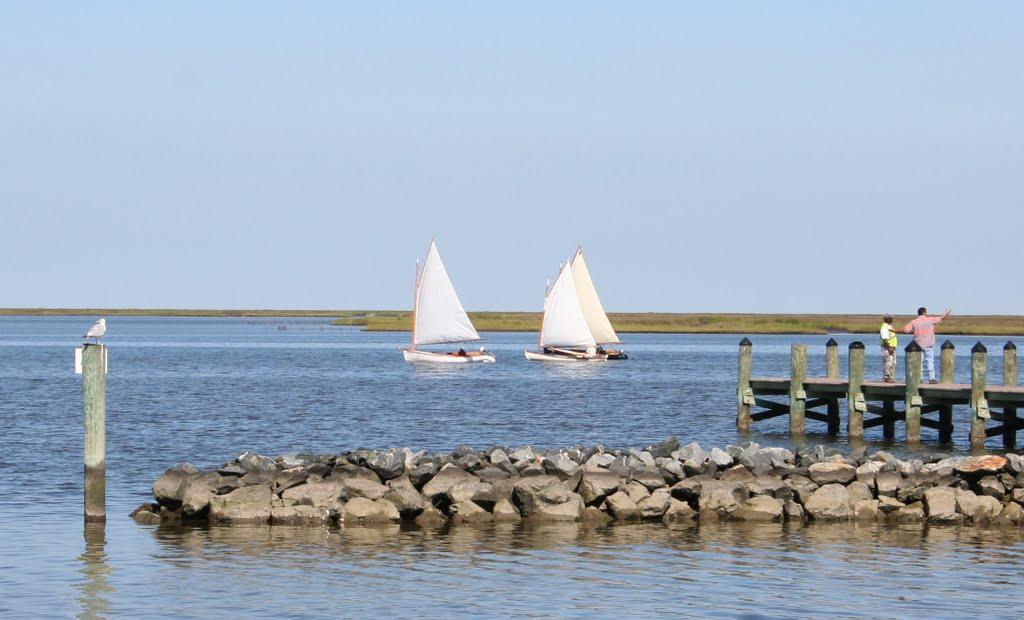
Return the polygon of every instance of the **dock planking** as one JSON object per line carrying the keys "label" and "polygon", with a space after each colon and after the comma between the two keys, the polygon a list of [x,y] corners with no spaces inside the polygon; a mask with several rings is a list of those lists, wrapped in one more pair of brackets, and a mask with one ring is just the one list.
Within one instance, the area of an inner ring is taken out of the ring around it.
{"label": "dock planking", "polygon": [[[826,376],[807,376],[806,345],[793,345],[790,377],[752,375],[752,342],[745,337],[740,343],[740,368],[737,392],[737,427],[744,432],[755,422],[788,415],[790,432],[797,435],[805,432],[806,420],[826,422],[830,435],[839,433],[839,400],[847,402],[847,433],[852,438],[861,438],[865,429],[881,426],[886,439],[894,439],[896,423],[905,424],[907,443],[920,442],[920,427],[938,430],[940,443],[948,443],[953,439],[953,406],[971,407],[970,438],[972,447],[983,447],[987,438],[1001,436],[1005,447],[1016,447],[1016,433],[1024,427],[1024,420],[1017,418],[1017,408],[1024,405],[1024,386],[1017,385],[1017,357],[1015,343],[1009,342],[1003,347],[1003,374],[1001,386],[987,382],[987,350],[980,342],[972,348],[972,383],[952,383],[955,357],[954,345],[947,340],[941,347],[940,370],[941,383],[921,382],[921,351],[913,341],[906,349],[904,358],[909,381],[884,382],[863,379],[864,344],[860,342],[850,343],[849,377],[838,377],[838,344],[831,338],[826,345]],[[797,385],[791,377],[798,377]]]}

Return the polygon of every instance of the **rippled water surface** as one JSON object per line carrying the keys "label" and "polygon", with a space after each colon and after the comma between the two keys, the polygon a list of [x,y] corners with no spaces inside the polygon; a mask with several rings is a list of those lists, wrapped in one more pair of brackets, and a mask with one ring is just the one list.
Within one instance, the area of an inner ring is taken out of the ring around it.
{"label": "rippled water surface", "polygon": [[[335,452],[358,447],[453,448],[456,444],[562,446],[600,442],[612,446],[643,446],[673,434],[711,446],[747,440],[788,446],[784,418],[755,425],[755,434],[741,439],[733,428],[737,336],[628,335],[629,362],[561,366],[525,362],[521,350],[534,344],[533,334],[487,334],[487,346],[500,357],[496,365],[451,368],[417,367],[400,362],[405,334],[371,334],[314,320],[113,318],[109,323],[110,369],[107,391],[108,524],[84,530],[81,521],[81,380],[72,373],[72,350],[91,319],[0,317],[0,469],[6,482],[0,505],[0,615],[53,615],[288,616],[561,615],[826,616],[953,616],[987,610],[987,615],[1010,616],[1023,579],[1024,544],[1016,529],[713,525],[675,528],[653,525],[590,529],[575,526],[463,528],[442,531],[391,528],[307,529],[284,528],[165,528],[137,525],[125,515],[148,497],[150,484],[166,467],[185,460],[208,468],[249,449],[273,455],[297,451]],[[754,336],[754,374],[787,374],[789,343],[808,342],[812,369],[823,367],[824,337]],[[974,339],[956,338],[959,380],[966,380],[967,356]],[[965,449],[967,412],[959,411],[955,446],[940,447],[948,451]],[[868,373],[881,374],[872,340]],[[924,449],[940,449],[925,429]],[[810,442],[829,442],[811,426]],[[1004,341],[990,338],[984,343],[997,352]],[[844,352],[852,337],[836,335]]]}

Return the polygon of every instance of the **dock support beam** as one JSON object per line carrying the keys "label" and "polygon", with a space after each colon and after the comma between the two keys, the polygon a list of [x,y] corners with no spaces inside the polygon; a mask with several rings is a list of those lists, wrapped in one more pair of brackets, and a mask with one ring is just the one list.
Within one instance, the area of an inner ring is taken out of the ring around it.
{"label": "dock support beam", "polygon": [[753,394],[750,385],[752,362],[752,342],[745,337],[739,342],[739,377],[737,391],[737,418],[736,422],[738,430],[745,432],[749,431],[751,423],[751,415],[750,410]]}
{"label": "dock support beam", "polygon": [[97,344],[84,344],[82,357],[84,420],[84,517],[86,522],[105,522],[105,418],[106,346]]}
{"label": "dock support beam", "polygon": [[807,375],[807,350],[805,344],[792,344],[791,349],[791,375],[789,395],[790,401],[789,431],[791,435],[803,435],[805,431],[806,397],[805,386]]}
{"label": "dock support beam", "polygon": [[[1003,386],[1016,386],[1018,373],[1017,362],[1017,353],[1016,346],[1012,341],[1008,341],[1003,348]],[[1004,448],[1011,449],[1016,446],[1017,418],[1017,407],[1005,407],[1003,411],[1004,421],[1004,431],[1003,438]]]}
{"label": "dock support beam", "polygon": [[864,379],[865,357],[864,343],[855,340],[849,345],[848,354],[848,391],[847,395],[848,413],[848,436],[852,439],[861,439],[864,433],[863,420],[864,416],[862,386]]}
{"label": "dock support beam", "polygon": [[921,400],[919,391],[921,378],[922,349],[913,339],[905,349],[905,409],[906,439],[908,443],[918,443],[920,439],[921,417]]}
{"label": "dock support beam", "polygon": [[[840,369],[838,343],[834,338],[830,338],[826,343],[826,376],[831,379],[840,379]],[[827,400],[827,432],[831,435],[839,435],[840,427],[841,422],[839,410],[839,401],[838,397],[830,396]]]}
{"label": "dock support beam", "polygon": [[[947,340],[941,345],[940,364],[940,383],[953,383],[955,372],[955,346],[951,341]],[[939,420],[940,424],[939,435],[939,439],[940,443],[947,444],[952,442],[952,434],[953,406],[949,404],[943,404],[939,406]]]}
{"label": "dock support beam", "polygon": [[987,349],[979,340],[971,350],[971,395],[970,400],[972,415],[970,437],[971,448],[983,449],[986,436],[985,423],[989,416],[985,399],[985,392],[987,373]]}

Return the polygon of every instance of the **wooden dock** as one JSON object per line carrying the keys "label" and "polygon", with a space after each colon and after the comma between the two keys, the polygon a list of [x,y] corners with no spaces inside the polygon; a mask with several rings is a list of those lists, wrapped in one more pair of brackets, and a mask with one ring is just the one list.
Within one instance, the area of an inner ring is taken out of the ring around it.
{"label": "wooden dock", "polygon": [[752,343],[745,337],[739,344],[739,374],[737,392],[737,428],[747,432],[753,422],[789,415],[789,432],[796,436],[804,433],[807,419],[825,423],[829,434],[839,434],[841,426],[841,410],[846,409],[847,433],[850,438],[862,438],[865,429],[881,426],[885,439],[894,439],[897,422],[904,424],[907,443],[919,443],[921,427],[936,429],[941,443],[952,442],[954,406],[970,407],[970,444],[982,448],[987,437],[1001,436],[1006,449],[1016,447],[1016,432],[1024,427],[1024,421],[1017,418],[1017,407],[1024,407],[1024,388],[1017,385],[1017,347],[1010,341],[1003,348],[1003,374],[1001,386],[987,383],[988,353],[980,341],[971,350],[972,379],[970,384],[953,383],[955,356],[954,345],[947,340],[941,347],[939,384],[921,381],[922,350],[913,340],[905,349],[906,380],[901,382],[868,381],[864,377],[865,348],[861,341],[850,343],[848,353],[848,377],[840,378],[838,345],[834,339],[827,341],[825,377],[807,377],[807,345],[795,344],[791,346],[791,369],[789,377],[752,376]]}

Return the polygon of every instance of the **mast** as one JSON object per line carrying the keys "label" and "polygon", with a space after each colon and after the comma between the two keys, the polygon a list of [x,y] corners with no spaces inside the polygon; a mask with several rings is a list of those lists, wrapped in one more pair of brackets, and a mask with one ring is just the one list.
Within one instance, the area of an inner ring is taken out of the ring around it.
{"label": "mast", "polygon": [[413,306],[411,338],[411,350],[416,350],[416,328],[418,309],[418,297],[420,261],[417,258],[414,274]]}
{"label": "mast", "polygon": [[542,308],[542,321],[540,329],[538,332],[538,351],[543,351],[542,342],[542,338],[544,323],[546,316],[546,307],[547,295],[549,291],[550,287],[550,278],[548,278],[546,282],[545,288],[544,301]]}

